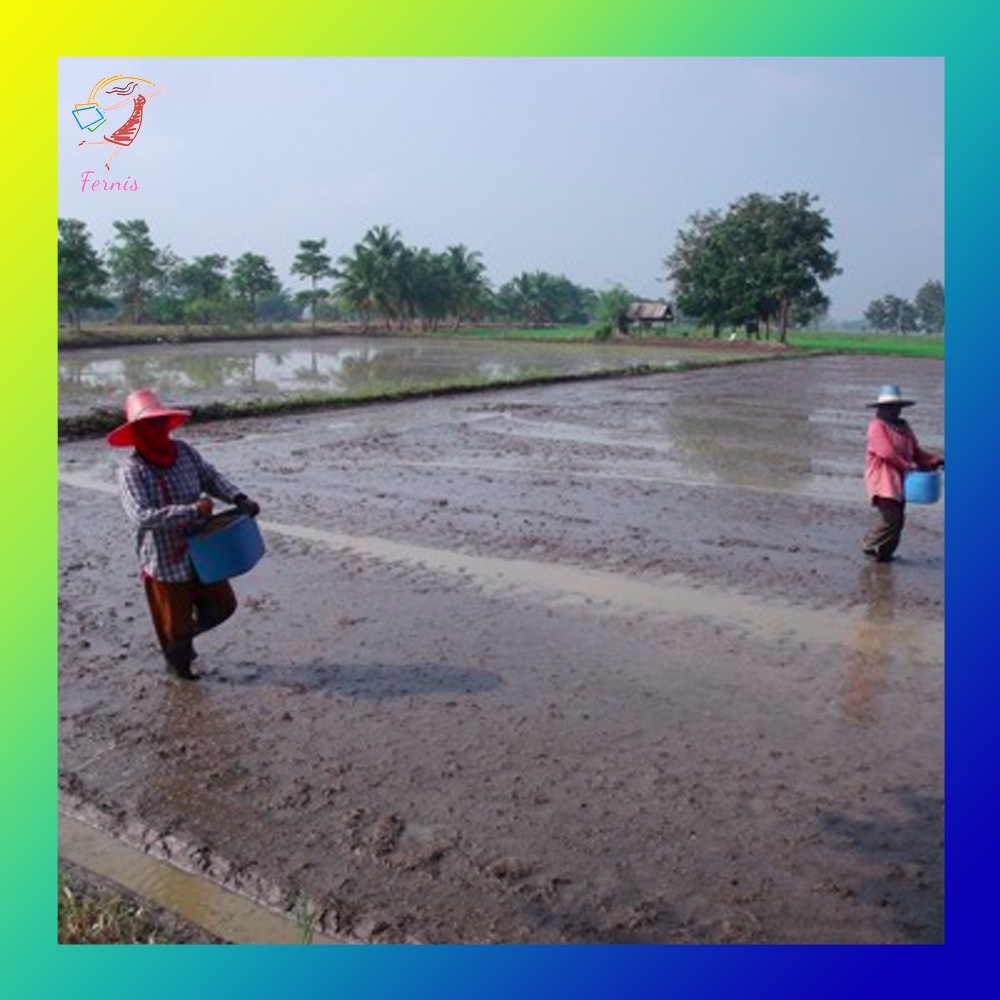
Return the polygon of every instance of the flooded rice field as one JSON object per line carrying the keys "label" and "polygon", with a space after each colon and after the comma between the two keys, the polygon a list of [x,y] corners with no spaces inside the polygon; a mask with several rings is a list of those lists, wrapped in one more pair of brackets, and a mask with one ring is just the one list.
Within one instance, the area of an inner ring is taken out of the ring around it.
{"label": "flooded rice field", "polygon": [[[491,382],[523,375],[576,375],[641,366],[669,367],[705,357],[705,348],[680,346],[665,348],[650,345],[483,340],[423,336],[419,338],[342,337],[191,344],[158,344],[65,350],[59,354],[59,417],[76,416],[96,408],[119,407],[125,394],[134,386],[147,387],[171,398],[176,405],[193,405],[219,401],[252,401],[307,394],[342,395],[391,390],[414,384],[432,384],[458,379]],[[721,359],[744,356],[757,345],[743,343],[713,345],[712,358]]]}
{"label": "flooded rice field", "polygon": [[907,413],[926,448],[944,448],[944,365],[935,361],[830,357],[780,360],[616,380],[513,389],[312,414],[189,426],[178,432],[260,501],[268,555],[235,585],[242,604],[234,619],[198,641],[200,682],[168,680],[157,652],[113,484],[117,456],[100,439],[59,446],[59,624],[60,798],[63,811],[157,858],[289,914],[307,898],[323,935],[360,942],[623,942],[922,943],[943,941],[944,504],[910,507],[898,559],[889,565],[864,562],[859,541],[868,519],[862,481],[867,404],[881,383],[896,382],[919,404]]}

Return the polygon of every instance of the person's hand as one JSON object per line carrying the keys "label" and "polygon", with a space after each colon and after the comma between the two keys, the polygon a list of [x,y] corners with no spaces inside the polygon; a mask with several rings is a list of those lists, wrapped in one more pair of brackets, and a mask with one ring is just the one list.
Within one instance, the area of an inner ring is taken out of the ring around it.
{"label": "person's hand", "polygon": [[214,504],[210,497],[202,497],[195,503],[199,516],[206,518],[210,517],[213,511]]}
{"label": "person's hand", "polygon": [[248,497],[244,494],[240,494],[234,500],[235,505],[240,512],[251,517],[257,517],[260,512],[260,507],[258,503]]}

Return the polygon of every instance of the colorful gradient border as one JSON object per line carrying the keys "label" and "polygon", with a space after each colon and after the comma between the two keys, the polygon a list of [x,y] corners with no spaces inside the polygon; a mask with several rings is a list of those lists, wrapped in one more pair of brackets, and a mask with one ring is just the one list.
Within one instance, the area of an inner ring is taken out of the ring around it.
{"label": "colorful gradient border", "polygon": [[[8,791],[0,832],[4,870],[4,979],[8,996],[88,996],[123,990],[151,997],[301,994],[426,997],[561,996],[929,996],[943,992],[967,994],[991,980],[986,959],[997,880],[990,834],[994,822],[996,654],[986,624],[995,619],[996,557],[987,519],[994,467],[986,406],[993,399],[998,337],[992,289],[995,276],[998,60],[987,8],[962,0],[944,4],[915,0],[847,0],[821,6],[794,0],[705,0],[683,4],[670,0],[510,0],[502,5],[453,0],[435,4],[388,0],[363,6],[293,0],[275,7],[181,2],[165,5],[23,5],[6,13],[3,72],[8,137],[2,169],[8,224],[3,243],[4,308],[3,493],[2,765]],[[595,55],[944,56],[947,93],[948,432],[947,689],[947,944],[933,947],[640,947],[220,948],[77,948],[56,946],[55,909],[57,718],[55,419],[57,414],[53,219],[56,213],[56,58],[77,55]],[[973,482],[972,448],[980,452]]]}

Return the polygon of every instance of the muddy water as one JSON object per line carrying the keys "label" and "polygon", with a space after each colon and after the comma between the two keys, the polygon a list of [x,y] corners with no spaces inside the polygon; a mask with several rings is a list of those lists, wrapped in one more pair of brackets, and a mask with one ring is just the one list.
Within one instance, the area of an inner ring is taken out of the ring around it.
{"label": "muddy water", "polygon": [[73,862],[177,916],[227,942],[253,944],[341,943],[315,933],[310,926],[309,912],[303,912],[296,922],[263,908],[250,899],[229,891],[215,883],[158,860],[72,817],[59,815],[59,858]]}
{"label": "muddy water", "polygon": [[[59,416],[74,416],[96,407],[119,407],[125,394],[136,386],[150,387],[179,404],[192,405],[221,399],[248,400],[314,393],[341,395],[364,390],[387,391],[416,384],[433,384],[456,378],[491,381],[523,374],[581,374],[640,365],[669,366],[706,355],[696,348],[661,348],[648,346],[487,341],[427,337],[419,339],[339,338],[179,345],[161,344],[62,351],[59,357]],[[737,357],[746,353],[746,347],[734,346],[732,350],[715,351],[712,357]]]}
{"label": "muddy water", "polygon": [[860,479],[867,400],[882,381],[899,382],[919,400],[912,421],[927,448],[943,444],[943,372],[940,363],[826,358],[545,388],[191,429],[187,436],[260,500],[268,557],[236,585],[243,605],[235,621],[200,640],[201,683],[184,686],[163,679],[113,494],[113,456],[97,441],[60,447],[60,782],[63,807],[157,857],[283,909],[309,894],[332,935],[363,941],[940,941],[943,937],[943,505],[911,509],[899,561],[886,567],[863,563],[857,549],[866,518]]}

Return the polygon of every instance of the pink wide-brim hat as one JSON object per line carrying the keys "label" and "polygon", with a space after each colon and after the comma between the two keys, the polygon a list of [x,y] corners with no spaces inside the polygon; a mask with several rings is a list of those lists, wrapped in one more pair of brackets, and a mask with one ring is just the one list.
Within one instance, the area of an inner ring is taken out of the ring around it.
{"label": "pink wide-brim hat", "polygon": [[168,421],[168,431],[172,431],[189,419],[192,414],[188,411],[163,407],[154,392],[144,389],[131,392],[126,399],[125,406],[126,422],[113,430],[107,436],[108,444],[115,447],[134,446],[133,429],[136,423],[143,420],[166,417]]}

